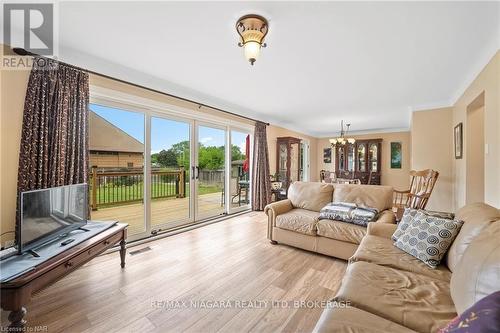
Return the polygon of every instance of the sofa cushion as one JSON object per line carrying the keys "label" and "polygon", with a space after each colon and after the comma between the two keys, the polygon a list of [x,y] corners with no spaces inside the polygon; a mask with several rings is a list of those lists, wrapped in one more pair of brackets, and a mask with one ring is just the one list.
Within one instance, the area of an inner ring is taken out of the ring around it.
{"label": "sofa cushion", "polygon": [[331,202],[332,194],[334,189],[332,184],[327,184],[316,182],[304,182],[296,181],[290,185],[287,196],[294,208],[300,208],[319,212],[327,203]]}
{"label": "sofa cushion", "polygon": [[393,196],[393,189],[391,186],[369,185],[341,184],[334,184],[333,198],[333,202],[348,202],[357,204],[358,206],[375,208],[380,212],[384,210],[392,208]]}
{"label": "sofa cushion", "polygon": [[359,244],[364,236],[366,235],[366,228],[362,226],[357,225],[340,221],[321,219],[317,225],[317,235],[329,238],[348,242],[356,244]]}
{"label": "sofa cushion", "polygon": [[463,223],[462,221],[452,220],[427,216],[418,212],[407,228],[394,244],[398,248],[421,260],[432,268],[436,268],[440,263],[459,231]]}
{"label": "sofa cushion", "polygon": [[305,234],[310,235],[316,235],[317,230],[316,225],[319,219],[319,213],[313,211],[302,209],[292,209],[291,211],[287,212],[276,217],[276,226],[280,228]]}
{"label": "sofa cushion", "polygon": [[457,311],[459,314],[487,295],[500,290],[500,223],[493,223],[481,232],[472,242],[467,248],[451,277],[451,294],[455,303]]}
{"label": "sofa cushion", "polygon": [[438,279],[434,279],[423,275],[364,262],[355,262],[349,265],[335,300],[351,301],[351,305],[397,323],[401,325],[420,332],[434,332],[443,327],[456,316],[455,309],[449,291],[449,283]]}
{"label": "sofa cushion", "polygon": [[451,273],[445,265],[439,265],[436,269],[432,269],[418,259],[408,254],[394,246],[391,239],[367,234],[362,240],[357,250],[349,261],[352,262],[362,261],[415,273],[425,275],[437,279],[449,282],[451,278]]}
{"label": "sofa cushion", "polygon": [[446,258],[449,269],[453,272],[461,259],[465,251],[473,239],[478,236],[481,231],[492,223],[496,221],[500,224],[500,210],[483,203],[473,203],[475,204],[470,204],[463,207],[456,213],[456,218],[463,221],[464,223],[459,233],[449,250]]}
{"label": "sofa cushion", "polygon": [[373,314],[351,306],[347,307],[342,307],[326,308],[323,312],[314,329],[313,332],[318,333],[331,333],[350,333],[354,332],[359,333],[415,333],[415,331]]}

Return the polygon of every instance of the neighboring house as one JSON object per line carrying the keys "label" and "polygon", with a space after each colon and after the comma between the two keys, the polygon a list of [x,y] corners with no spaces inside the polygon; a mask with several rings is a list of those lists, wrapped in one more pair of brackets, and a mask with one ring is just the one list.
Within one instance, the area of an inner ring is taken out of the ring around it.
{"label": "neighboring house", "polygon": [[94,112],[90,110],[89,115],[89,124],[90,138],[89,142],[90,150],[90,166],[101,168],[138,168],[143,167],[144,160],[143,155],[144,149],[144,145],[139,141],[105,119]]}

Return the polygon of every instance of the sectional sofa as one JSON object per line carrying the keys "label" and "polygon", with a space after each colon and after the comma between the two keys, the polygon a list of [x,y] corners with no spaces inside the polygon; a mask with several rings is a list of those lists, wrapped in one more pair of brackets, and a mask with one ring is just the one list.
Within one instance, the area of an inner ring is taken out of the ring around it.
{"label": "sectional sofa", "polygon": [[[317,208],[327,200],[326,192],[332,190],[331,200],[344,200],[372,205],[385,202],[383,193],[389,189],[354,185],[335,185],[327,189],[322,183],[292,185],[288,202],[271,203],[266,209],[269,219],[268,237],[274,242],[287,244],[348,260],[348,266],[340,288],[328,307],[323,312],[315,328],[314,332],[367,332],[374,333],[436,332],[480,299],[500,289],[500,210],[482,203],[470,204],[458,210],[455,218],[465,222],[438,268],[432,269],[419,260],[395,247],[391,238],[398,225],[384,213],[378,221],[369,223],[359,242],[354,238],[346,240],[344,236],[326,237],[321,225],[323,220],[319,220],[316,209],[305,213],[306,208]],[[288,214],[289,221],[291,211],[295,214],[294,223],[283,220],[279,216]],[[311,218],[315,218],[315,226],[304,227]],[[342,193],[358,193],[357,199]],[[335,241],[318,241],[322,238],[327,238]],[[347,227],[337,226],[335,230],[342,230]],[[341,193],[334,195],[338,189]]]}

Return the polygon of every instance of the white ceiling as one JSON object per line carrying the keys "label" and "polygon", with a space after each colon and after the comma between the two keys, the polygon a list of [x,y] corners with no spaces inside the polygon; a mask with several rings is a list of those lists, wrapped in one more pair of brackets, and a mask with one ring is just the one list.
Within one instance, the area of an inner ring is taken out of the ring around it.
{"label": "white ceiling", "polygon": [[[107,74],[189,98],[316,136],[328,136],[338,131],[341,118],[351,123],[352,131],[373,131],[409,128],[411,110],[451,105],[498,49],[500,44],[500,4],[496,2],[250,2],[64,2],[59,4],[59,50],[61,59]],[[244,59],[243,50],[237,47],[238,40],[234,25],[238,17],[249,13],[263,14],[269,21],[268,48],[264,49],[253,68]]]}

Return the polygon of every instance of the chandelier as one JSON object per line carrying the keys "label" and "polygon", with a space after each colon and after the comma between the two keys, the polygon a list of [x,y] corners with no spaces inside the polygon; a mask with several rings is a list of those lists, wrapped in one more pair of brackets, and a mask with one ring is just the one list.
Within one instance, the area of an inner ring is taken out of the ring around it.
{"label": "chandelier", "polygon": [[241,39],[237,46],[244,47],[244,53],[247,60],[248,60],[252,66],[259,56],[261,47],[266,47],[266,43],[263,42],[268,32],[268,21],[264,17],[257,15],[252,14],[241,17],[236,24],[236,29]]}
{"label": "chandelier", "polygon": [[338,145],[345,145],[346,143],[353,144],[355,143],[355,139],[351,137],[352,138],[347,137],[348,135],[349,129],[351,124],[346,124],[346,128],[344,131],[344,123],[342,119],[341,124],[340,136],[335,138],[329,139],[329,141],[332,146],[332,147]]}

